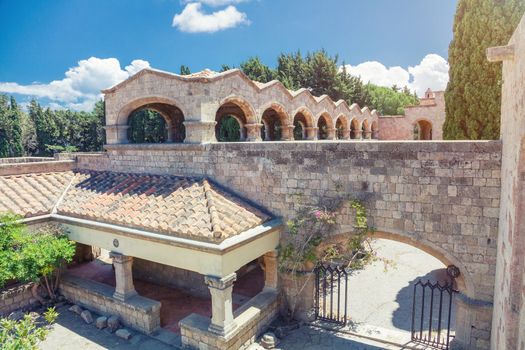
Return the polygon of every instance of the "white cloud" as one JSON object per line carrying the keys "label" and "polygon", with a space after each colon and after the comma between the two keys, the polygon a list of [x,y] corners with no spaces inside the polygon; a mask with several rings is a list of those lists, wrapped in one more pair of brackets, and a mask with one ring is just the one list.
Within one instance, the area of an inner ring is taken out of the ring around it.
{"label": "white cloud", "polygon": [[394,85],[401,87],[407,86],[410,90],[415,90],[419,96],[423,96],[426,90],[430,88],[435,91],[445,90],[449,78],[448,73],[449,66],[447,61],[442,57],[436,54],[429,54],[423,58],[419,64],[413,67],[411,66],[406,69],[398,66],[392,67],[387,67],[381,63],[376,61],[370,61],[359,64],[355,66],[347,65],[346,68],[349,73],[356,76],[360,76],[364,82],[370,82],[377,85],[390,87]]}
{"label": "white cloud", "polygon": [[56,107],[69,108],[75,110],[91,110],[96,102],[102,97],[100,90],[110,87],[128,78],[142,69],[150,66],[148,61],[140,60],[134,60],[125,69],[121,69],[120,62],[115,58],[110,58],[104,59],[93,57],[88,59],[79,61],[77,66],[68,69],[65,73],[65,78],[52,81],[46,84],[42,83],[35,83],[27,85],[22,85],[12,82],[0,82],[0,92],[14,94],[44,98],[51,100],[50,107]]}
{"label": "white cloud", "polygon": [[214,7],[229,5],[234,4],[238,4],[244,2],[251,1],[249,0],[184,0],[183,3],[186,3],[199,2],[206,5]]}
{"label": "white cloud", "polygon": [[[236,27],[242,24],[249,24],[249,21],[245,13],[238,11],[236,7],[231,5],[222,10],[216,11],[209,14],[202,12],[202,3],[193,2],[186,5],[182,12],[174,16],[172,25],[183,32],[194,33],[211,33],[227,29]],[[209,2],[216,2],[218,3],[224,0],[205,0]]]}

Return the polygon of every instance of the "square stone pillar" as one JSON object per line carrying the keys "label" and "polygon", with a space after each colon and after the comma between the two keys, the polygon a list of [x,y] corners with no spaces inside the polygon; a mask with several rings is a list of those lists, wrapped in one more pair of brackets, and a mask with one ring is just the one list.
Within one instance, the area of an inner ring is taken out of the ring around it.
{"label": "square stone pillar", "polygon": [[262,141],[261,134],[261,129],[263,124],[246,124],[244,125],[247,131],[246,141]]}
{"label": "square stone pillar", "polygon": [[205,276],[205,282],[208,286],[210,291],[212,304],[212,316],[211,323],[208,330],[213,333],[217,334],[224,337],[231,333],[237,326],[233,317],[232,292],[233,288],[233,284],[236,280],[236,273],[233,273],[225,277],[221,278],[213,276]]}
{"label": "square stone pillar", "polygon": [[305,128],[306,132],[306,140],[317,140],[318,128],[314,127],[307,127]]}
{"label": "square stone pillar", "polygon": [[263,255],[264,264],[265,282],[265,288],[269,288],[276,289],[278,288],[278,253],[274,250]]}
{"label": "square stone pillar", "polygon": [[183,143],[198,144],[202,144],[207,143],[216,142],[215,131],[216,121],[211,122],[191,121],[185,121],[183,123],[185,127],[186,135]]}
{"label": "square stone pillar", "polygon": [[337,136],[336,138],[337,133],[337,129],[333,128],[329,128],[327,131],[327,140],[336,140]]}
{"label": "square stone pillar", "polygon": [[282,141],[293,141],[294,139],[294,137],[293,132],[295,128],[294,125],[286,125],[288,126],[283,126],[281,130],[282,130],[282,134],[281,137]]}
{"label": "square stone pillar", "polygon": [[132,266],[133,258],[129,256],[124,255],[115,252],[111,252],[110,255],[113,261],[113,265],[115,270],[115,276],[116,284],[115,291],[113,297],[118,300],[123,301],[133,296],[138,295],[134,287],[132,273]]}

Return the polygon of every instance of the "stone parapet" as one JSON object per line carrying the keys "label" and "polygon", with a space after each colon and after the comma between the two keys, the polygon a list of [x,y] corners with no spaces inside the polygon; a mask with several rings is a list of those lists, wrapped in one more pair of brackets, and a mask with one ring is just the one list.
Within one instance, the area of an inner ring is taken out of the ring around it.
{"label": "stone parapet", "polygon": [[264,331],[277,316],[278,312],[278,299],[276,291],[263,291],[234,312],[235,321],[237,328],[225,337],[220,336],[208,330],[210,323],[210,319],[201,315],[192,314],[179,322],[181,330],[183,349],[200,349],[219,350],[236,349],[243,350],[248,348]]}
{"label": "stone parapet", "polygon": [[149,334],[160,328],[160,313],[161,303],[138,295],[129,298],[124,302],[113,298],[114,288],[108,285],[68,275],[65,275],[60,283],[60,290],[67,300],[97,312],[103,315],[117,315],[121,323],[129,327],[144,333]]}
{"label": "stone parapet", "polygon": [[53,160],[49,161],[47,160],[45,161],[32,161],[28,162],[0,163],[0,176],[13,175],[31,174],[40,173],[61,172],[73,170],[76,166],[76,162],[73,160],[69,160],[57,161]]}
{"label": "stone parapet", "polygon": [[16,310],[26,308],[38,303],[38,302],[33,296],[31,290],[34,284],[32,283],[27,283],[23,284],[18,284],[14,286],[9,287],[0,291],[0,316],[6,316],[10,313]]}

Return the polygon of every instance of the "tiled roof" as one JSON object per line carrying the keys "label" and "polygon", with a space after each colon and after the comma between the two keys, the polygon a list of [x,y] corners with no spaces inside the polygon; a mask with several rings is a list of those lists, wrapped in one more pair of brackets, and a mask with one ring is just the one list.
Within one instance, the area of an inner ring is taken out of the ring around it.
{"label": "tiled roof", "polygon": [[56,214],[150,231],[178,237],[217,242],[255,227],[270,219],[269,215],[216,186],[206,179],[190,177],[169,176],[88,171],[0,177],[0,212],[10,210],[27,217],[48,214],[56,207]]}
{"label": "tiled roof", "polygon": [[0,176],[0,213],[9,211],[27,218],[51,213],[53,208],[69,183],[74,176],[73,172],[57,172],[55,173],[49,173],[18,175],[4,176]]}

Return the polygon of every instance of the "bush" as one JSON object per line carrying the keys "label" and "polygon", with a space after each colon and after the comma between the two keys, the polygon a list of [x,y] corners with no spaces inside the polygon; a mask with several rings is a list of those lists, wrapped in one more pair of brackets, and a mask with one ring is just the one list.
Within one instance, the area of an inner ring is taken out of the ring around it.
{"label": "bush", "polygon": [[0,349],[5,350],[37,350],[38,348],[37,344],[45,339],[51,328],[51,324],[54,323],[58,315],[54,308],[50,308],[43,314],[45,323],[39,323],[37,314],[26,314],[23,319],[18,321],[6,319],[0,319]]}
{"label": "bush", "polygon": [[62,229],[55,225],[44,225],[34,232],[29,232],[25,225],[21,224],[18,217],[8,214],[0,217],[0,288],[4,287],[6,282],[14,280],[21,282],[34,282],[44,286],[50,298],[55,299],[60,275],[60,270],[64,263],[70,262],[75,252],[75,243],[69,240]]}

